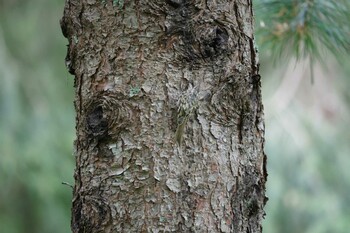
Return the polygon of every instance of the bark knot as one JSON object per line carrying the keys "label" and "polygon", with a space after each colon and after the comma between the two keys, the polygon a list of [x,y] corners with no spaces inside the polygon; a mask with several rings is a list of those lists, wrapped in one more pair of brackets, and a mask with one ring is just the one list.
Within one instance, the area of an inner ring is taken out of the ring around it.
{"label": "bark knot", "polygon": [[101,93],[92,97],[91,101],[86,104],[86,112],[85,127],[87,132],[91,137],[99,139],[108,138],[117,138],[121,131],[125,130],[135,116],[135,112],[132,107],[130,103],[123,97],[116,94]]}

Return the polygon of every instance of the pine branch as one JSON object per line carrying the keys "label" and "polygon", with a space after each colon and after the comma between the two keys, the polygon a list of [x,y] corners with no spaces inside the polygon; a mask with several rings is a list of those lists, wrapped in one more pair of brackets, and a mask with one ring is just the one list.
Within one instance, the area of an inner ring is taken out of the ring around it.
{"label": "pine branch", "polygon": [[330,53],[336,57],[350,53],[350,29],[349,25],[350,19],[350,3],[346,0],[255,0],[255,7],[257,27],[257,33],[258,43],[263,50],[271,51],[272,55],[275,60],[288,60],[293,57],[297,59],[312,58],[312,60],[317,60],[324,62],[325,54]]}

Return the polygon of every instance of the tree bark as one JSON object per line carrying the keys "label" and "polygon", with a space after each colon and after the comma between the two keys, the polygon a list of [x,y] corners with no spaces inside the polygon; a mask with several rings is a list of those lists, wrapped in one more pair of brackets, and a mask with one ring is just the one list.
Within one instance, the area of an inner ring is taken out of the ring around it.
{"label": "tree bark", "polygon": [[[264,140],[263,108],[261,99],[257,52],[254,46],[252,0],[142,0],[67,0],[61,22],[62,32],[69,41],[66,64],[70,72],[75,75],[76,140],[75,145],[76,165],[71,227],[74,233],[119,232],[262,232],[261,221],[264,215],[266,171],[266,157],[263,150]],[[179,113],[184,104],[190,106],[185,123],[181,126]],[[183,132],[179,141],[176,136],[182,126]]]}

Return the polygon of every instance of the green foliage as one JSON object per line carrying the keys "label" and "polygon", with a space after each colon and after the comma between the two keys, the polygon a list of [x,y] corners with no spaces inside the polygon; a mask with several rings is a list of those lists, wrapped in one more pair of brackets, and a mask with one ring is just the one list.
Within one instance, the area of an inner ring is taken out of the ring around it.
{"label": "green foliage", "polygon": [[350,29],[349,25],[350,17],[350,5],[348,0],[255,0],[256,24],[258,43],[263,50],[267,50],[276,59],[285,61],[292,57],[299,59],[309,58],[315,60],[325,61],[327,56],[327,52],[333,54],[336,58],[341,54],[349,54],[350,50]]}
{"label": "green foliage", "polygon": [[[270,199],[266,207],[267,214],[264,223],[264,232],[275,233],[297,233],[301,232],[310,233],[326,233],[330,232],[345,233],[349,231],[350,227],[349,219],[350,213],[349,201],[350,179],[350,173],[347,167],[350,162],[350,135],[346,126],[350,124],[349,96],[350,80],[346,78],[350,75],[349,63],[350,43],[350,1],[344,0],[255,0],[256,26],[257,31],[256,36],[260,51],[263,82],[266,118],[266,153],[268,157],[268,173],[267,194]],[[319,79],[314,86],[310,86],[309,81],[296,78],[304,71],[295,72],[296,66],[292,69],[287,70],[288,61],[295,59],[300,62],[310,59],[311,71],[315,68],[315,76]],[[316,62],[326,63],[328,68],[334,70],[321,78],[325,71],[321,71]],[[339,68],[334,68],[333,58],[329,54],[333,55],[345,69],[343,74]],[[271,58],[280,63],[278,68],[271,66]],[[293,88],[296,93],[289,96]],[[289,82],[286,77],[290,75]]]}

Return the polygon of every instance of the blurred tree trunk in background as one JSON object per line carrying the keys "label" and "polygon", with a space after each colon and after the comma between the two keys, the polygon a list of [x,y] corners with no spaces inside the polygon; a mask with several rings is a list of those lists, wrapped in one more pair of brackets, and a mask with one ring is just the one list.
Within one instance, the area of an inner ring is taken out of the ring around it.
{"label": "blurred tree trunk in background", "polygon": [[258,61],[253,39],[253,25],[252,4],[250,0],[223,1],[183,0],[113,0],[67,0],[61,24],[63,34],[69,41],[66,63],[70,73],[75,74],[75,100],[77,137],[75,143],[76,169],[72,214],[72,231],[76,233],[109,232],[261,232],[261,221],[264,216],[266,171],[266,159],[263,151],[264,135],[263,110],[260,92],[260,77],[258,73]]}

